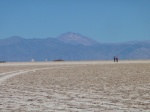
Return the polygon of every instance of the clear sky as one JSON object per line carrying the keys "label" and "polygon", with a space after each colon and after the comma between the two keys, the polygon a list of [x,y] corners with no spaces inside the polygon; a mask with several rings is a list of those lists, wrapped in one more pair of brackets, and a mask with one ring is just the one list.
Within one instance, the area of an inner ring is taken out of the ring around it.
{"label": "clear sky", "polygon": [[24,38],[39,38],[56,37],[63,33],[70,32],[74,32],[82,34],[103,43],[118,42],[130,41],[141,40],[150,40],[150,0],[0,0],[0,39],[5,38],[12,36],[20,36]]}

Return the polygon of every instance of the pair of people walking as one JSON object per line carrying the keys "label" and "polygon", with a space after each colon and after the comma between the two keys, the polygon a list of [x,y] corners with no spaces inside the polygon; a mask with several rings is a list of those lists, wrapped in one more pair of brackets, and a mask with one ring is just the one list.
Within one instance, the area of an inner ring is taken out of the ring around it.
{"label": "pair of people walking", "polygon": [[114,62],[118,62],[119,61],[118,57],[114,56]]}

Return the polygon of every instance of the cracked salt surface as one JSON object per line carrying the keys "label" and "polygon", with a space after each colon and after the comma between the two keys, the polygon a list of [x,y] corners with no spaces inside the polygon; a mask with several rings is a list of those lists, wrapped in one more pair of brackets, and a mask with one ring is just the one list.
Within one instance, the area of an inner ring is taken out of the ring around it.
{"label": "cracked salt surface", "polygon": [[[115,64],[113,63],[107,64],[99,62],[90,64],[91,63],[84,63],[77,65],[77,61],[76,64],[62,64],[55,66],[52,63],[44,68],[42,63],[43,69],[37,68],[31,68],[30,71],[22,70],[16,74],[15,72],[11,74],[4,74],[2,78],[6,75],[7,77],[1,81],[4,83],[0,83],[0,111],[5,112],[19,111],[23,111],[28,112],[28,111],[37,112],[52,112],[50,111],[64,112],[68,111],[75,112],[133,112],[149,112],[150,108],[150,64],[145,62],[135,63],[128,62]],[[141,73],[137,73],[140,68]],[[38,67],[39,63],[36,63]],[[140,77],[142,73],[142,78]]]}

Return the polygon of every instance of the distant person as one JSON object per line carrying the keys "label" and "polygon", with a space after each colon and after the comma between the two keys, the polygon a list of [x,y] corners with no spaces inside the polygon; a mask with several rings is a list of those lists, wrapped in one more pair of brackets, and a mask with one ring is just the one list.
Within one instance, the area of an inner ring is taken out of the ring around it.
{"label": "distant person", "polygon": [[117,63],[119,59],[117,58],[119,57],[116,57],[116,61]]}
{"label": "distant person", "polygon": [[114,62],[116,62],[116,56],[114,56]]}

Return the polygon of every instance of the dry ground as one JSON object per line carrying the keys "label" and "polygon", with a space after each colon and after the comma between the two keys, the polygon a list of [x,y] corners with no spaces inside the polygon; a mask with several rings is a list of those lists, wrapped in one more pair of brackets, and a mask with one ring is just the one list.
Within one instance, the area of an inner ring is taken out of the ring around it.
{"label": "dry ground", "polygon": [[101,61],[96,62],[92,61],[90,62],[53,62],[37,63],[39,62],[31,63],[10,63],[0,64],[0,112],[150,112],[150,61],[126,61],[117,63]]}

